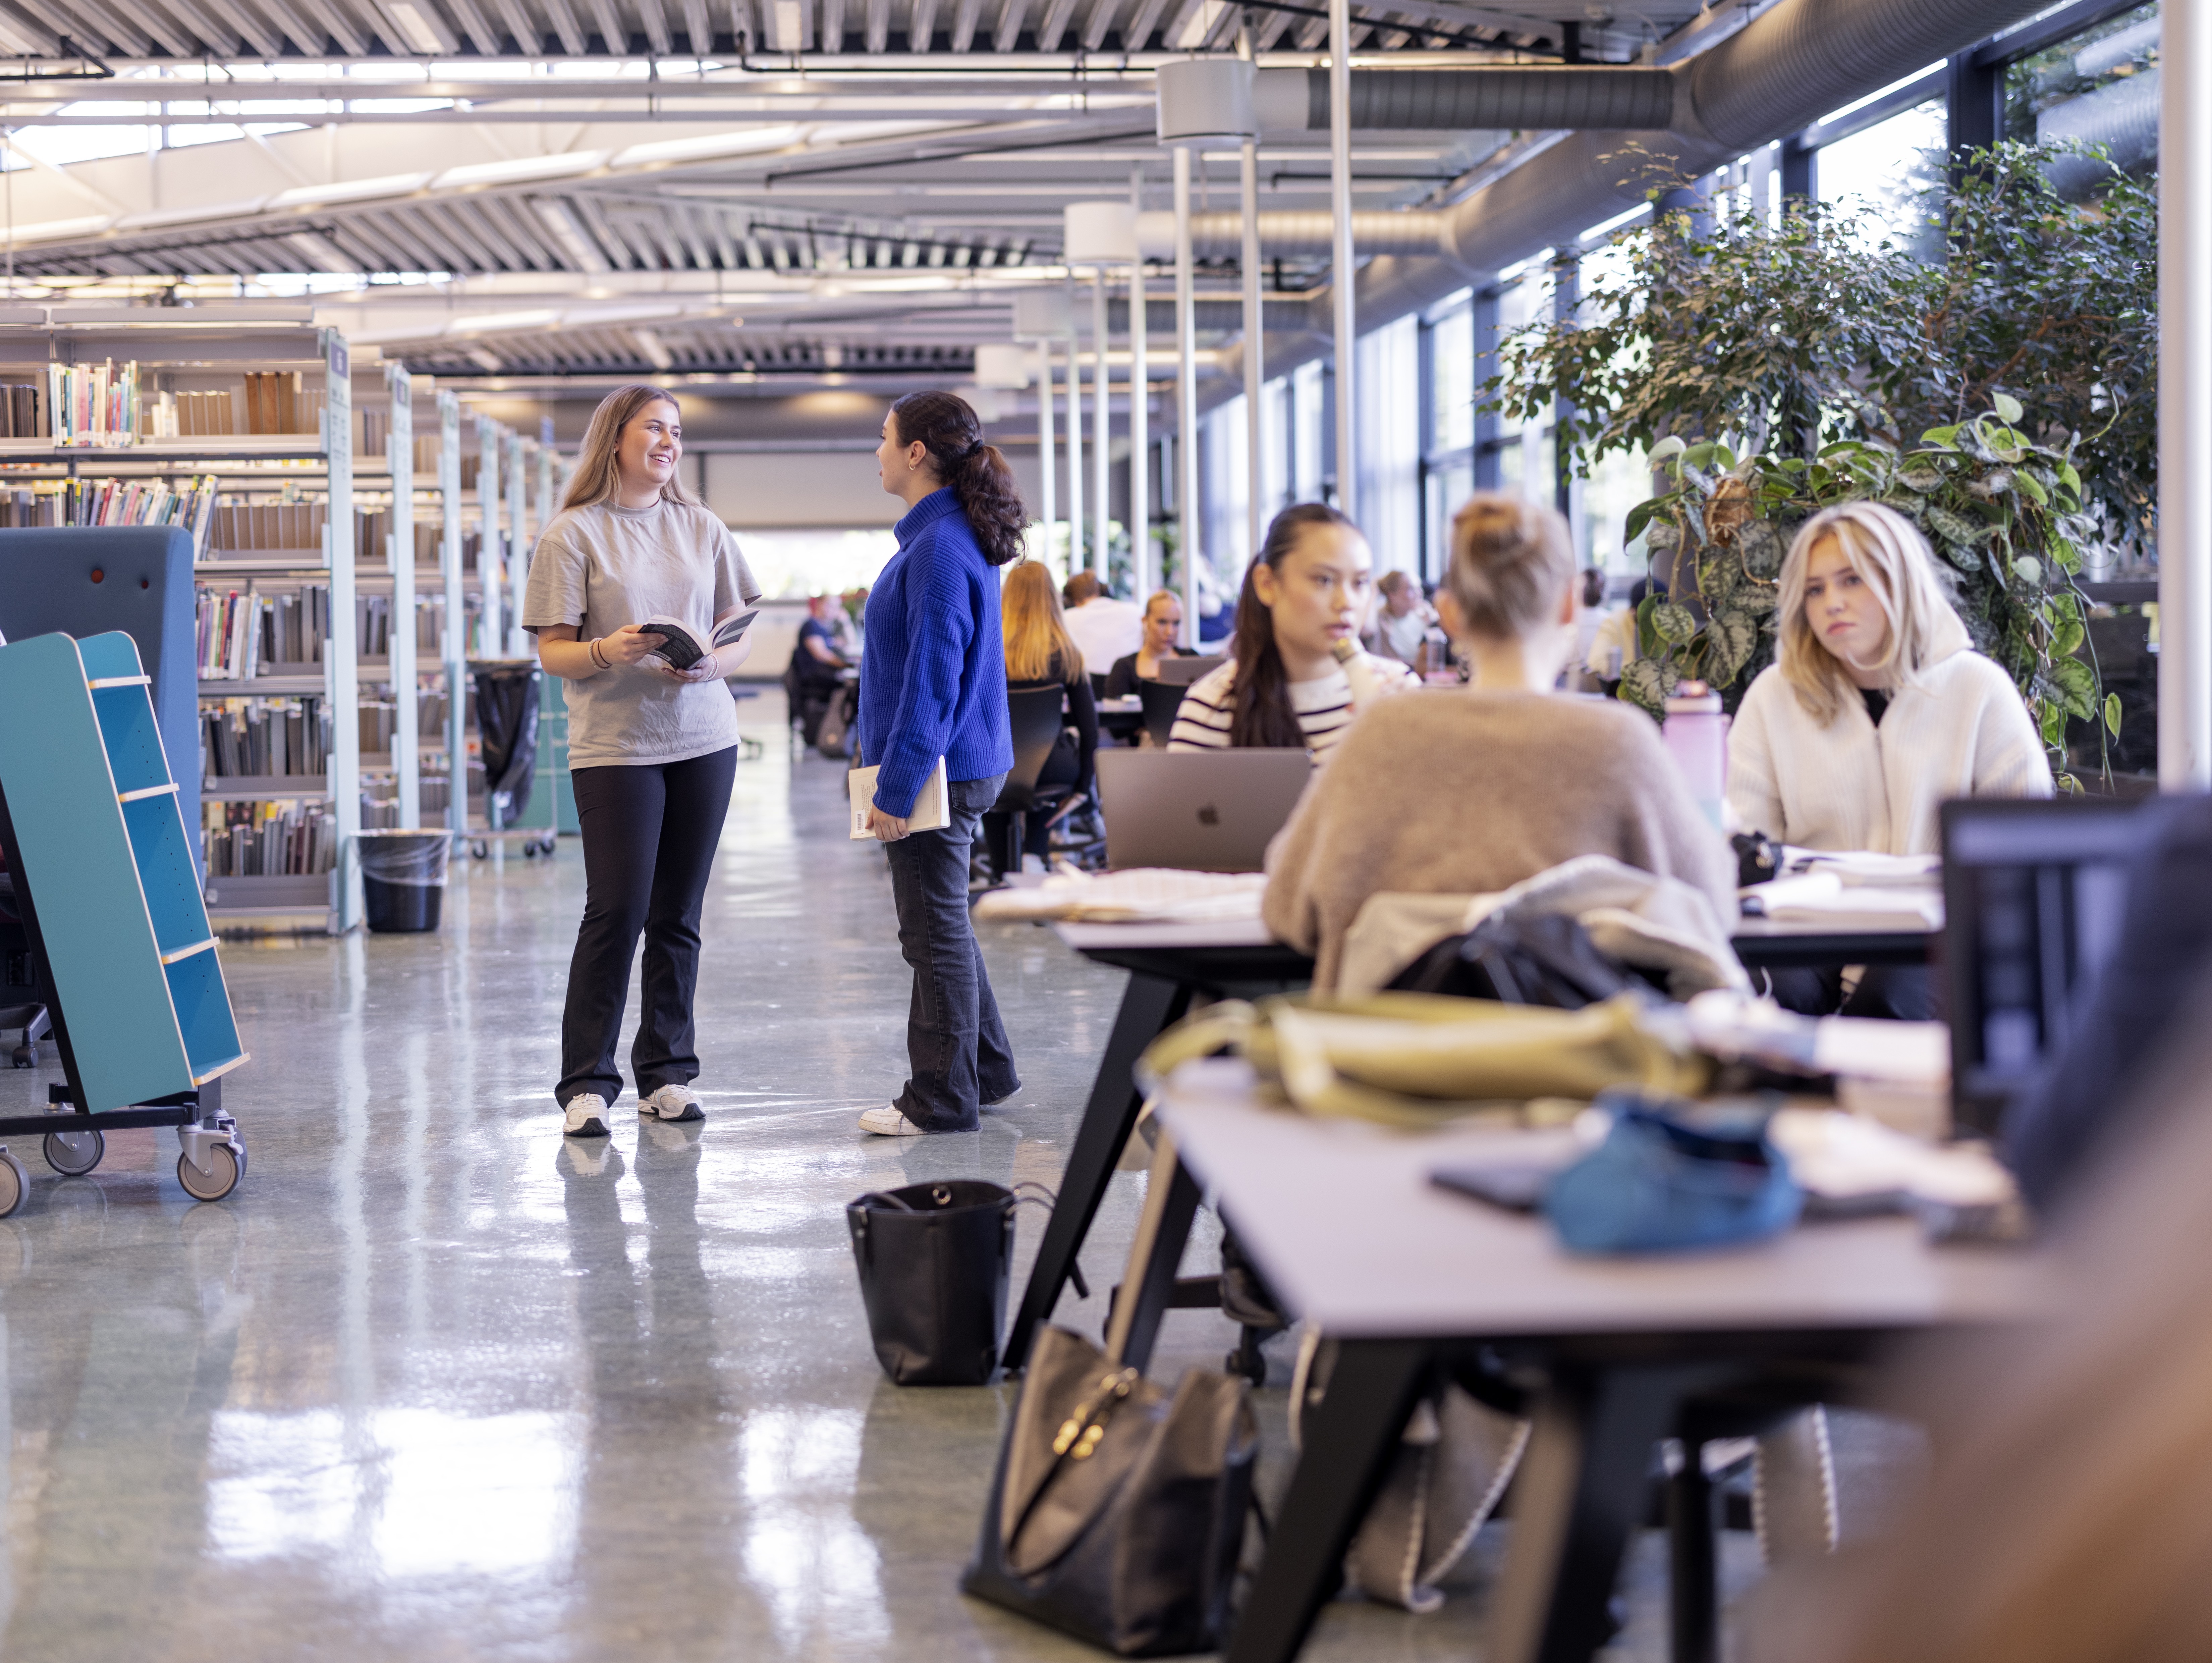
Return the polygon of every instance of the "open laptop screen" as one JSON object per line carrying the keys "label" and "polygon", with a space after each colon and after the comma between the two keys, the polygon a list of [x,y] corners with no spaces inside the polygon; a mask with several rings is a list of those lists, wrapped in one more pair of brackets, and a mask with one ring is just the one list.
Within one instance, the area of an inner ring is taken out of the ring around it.
{"label": "open laptop screen", "polygon": [[1960,1127],[1992,1133],[2010,1103],[2033,1084],[2045,1061],[2064,1044],[2086,994],[2117,944],[2124,915],[2128,868],[2148,828],[2135,805],[2105,797],[2044,801],[1974,800],[1949,802],[1942,811],[1946,914],[1944,977],[1953,1042],[1954,1115]]}

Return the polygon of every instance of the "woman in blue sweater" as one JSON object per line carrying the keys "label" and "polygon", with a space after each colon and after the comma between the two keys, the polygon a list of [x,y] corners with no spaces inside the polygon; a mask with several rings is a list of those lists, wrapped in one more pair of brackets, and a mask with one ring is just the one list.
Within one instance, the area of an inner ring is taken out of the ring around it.
{"label": "woman in blue sweater", "polygon": [[[902,954],[915,975],[908,1031],[911,1076],[896,1100],[860,1116],[862,1130],[885,1136],[975,1130],[981,1106],[1011,1097],[1020,1083],[968,913],[969,863],[983,813],[994,806],[1013,762],[995,568],[1019,557],[1027,515],[1005,456],[985,442],[975,412],[955,394],[932,391],[900,398],[885,417],[878,456],[883,488],[908,506],[896,528],[899,547],[868,599],[868,648],[861,663],[859,740],[861,763],[879,767],[869,828],[886,845]],[[945,762],[951,825],[939,831],[909,831],[916,800],[942,757]]]}

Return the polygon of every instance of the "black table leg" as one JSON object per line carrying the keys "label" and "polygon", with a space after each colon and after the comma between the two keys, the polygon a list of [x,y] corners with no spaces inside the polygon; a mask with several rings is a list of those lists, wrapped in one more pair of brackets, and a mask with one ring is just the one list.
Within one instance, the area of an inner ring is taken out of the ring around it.
{"label": "black table leg", "polygon": [[1390,1460],[1432,1361],[1432,1347],[1420,1341],[1342,1341],[1322,1400],[1304,1417],[1302,1451],[1253,1587],[1243,1603],[1224,1663],[1290,1663],[1303,1646],[1321,1609],[1338,1585],[1343,1558],[1363,1518],[1388,1474]]}
{"label": "black table leg", "polygon": [[1697,1375],[1680,1369],[1585,1368],[1562,1366],[1536,1406],[1534,1431],[1516,1483],[1514,1530],[1496,1598],[1486,1663],[1587,1663],[1612,1635],[1608,1607],[1626,1545],[1643,1516],[1654,1444],[1669,1431],[1682,1394]]}
{"label": "black table leg", "polygon": [[1115,1171],[1142,1103],[1132,1077],[1135,1064],[1152,1041],[1187,1012],[1193,991],[1188,984],[1132,972],[1064,1171],[1054,1209],[1002,1353],[1004,1366],[1010,1373],[1023,1367],[1037,1325],[1049,1319]]}
{"label": "black table leg", "polygon": [[1671,1477],[1668,1489],[1668,1517],[1670,1541],[1670,1598],[1671,1663],[1719,1663],[1718,1624],[1719,1609],[1715,1489],[1705,1471],[1702,1446],[1686,1437],[1681,1469]]}
{"label": "black table leg", "polygon": [[1145,1372],[1163,1316],[1176,1303],[1176,1274],[1201,1195],[1199,1185],[1176,1156],[1172,1138],[1162,1130],[1149,1178],[1149,1187],[1124,1280],[1108,1327],[1105,1349],[1109,1357]]}

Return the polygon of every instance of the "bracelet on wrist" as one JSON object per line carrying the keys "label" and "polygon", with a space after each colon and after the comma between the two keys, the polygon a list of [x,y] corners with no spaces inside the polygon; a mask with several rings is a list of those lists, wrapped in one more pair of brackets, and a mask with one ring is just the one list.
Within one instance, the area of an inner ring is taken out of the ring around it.
{"label": "bracelet on wrist", "polygon": [[611,667],[602,651],[600,638],[595,638],[586,645],[593,663],[599,667],[604,669]]}

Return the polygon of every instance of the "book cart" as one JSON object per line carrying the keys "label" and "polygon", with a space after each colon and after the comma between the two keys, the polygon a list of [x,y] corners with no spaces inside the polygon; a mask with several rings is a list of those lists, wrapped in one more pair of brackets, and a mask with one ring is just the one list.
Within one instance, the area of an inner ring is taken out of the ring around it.
{"label": "book cart", "polygon": [[[0,704],[12,718],[0,726],[0,835],[14,882],[14,904],[45,977],[44,996],[66,1081],[49,1089],[53,1112],[0,1118],[0,1136],[41,1136],[46,1162],[67,1177],[91,1173],[105,1154],[103,1128],[174,1126],[179,1136],[179,1179],[189,1194],[205,1202],[226,1197],[246,1171],[246,1147],[220,1104],[220,1078],[246,1060],[232,1012],[191,838],[160,737],[147,677],[131,636],[117,630],[76,640],[53,633],[0,647]],[[21,1160],[0,1144],[0,1218],[20,1208],[29,1186]]]}

